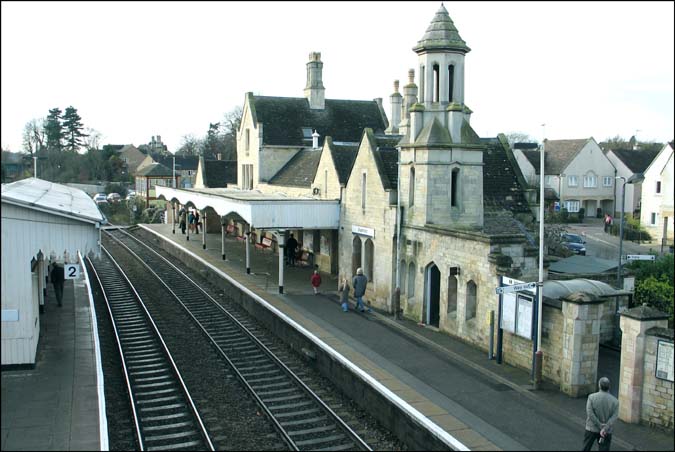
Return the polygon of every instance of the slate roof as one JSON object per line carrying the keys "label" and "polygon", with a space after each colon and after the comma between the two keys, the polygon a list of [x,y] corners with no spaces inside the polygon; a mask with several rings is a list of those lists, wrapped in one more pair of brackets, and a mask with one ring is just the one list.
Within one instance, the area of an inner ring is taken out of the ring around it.
{"label": "slate roof", "polygon": [[251,96],[251,103],[254,109],[257,121],[263,123],[263,145],[273,145],[306,146],[311,145],[311,139],[305,141],[302,128],[316,129],[320,136],[319,146],[326,136],[331,136],[335,142],[358,143],[365,128],[371,128],[377,133],[384,133],[386,126],[380,109],[375,101],[340,100],[325,99],[325,106],[324,110],[310,110],[307,98],[270,97],[266,96]]}
{"label": "slate roof", "polygon": [[339,145],[331,143],[329,147],[332,159],[338,175],[339,183],[342,185],[346,185],[355,161],[359,146],[357,145]]}
{"label": "slate roof", "polygon": [[374,152],[374,157],[381,181],[385,190],[396,190],[398,181],[398,151],[396,147],[401,138],[401,135],[391,135],[387,136],[375,136],[375,143],[376,148]]}
{"label": "slate roof", "polygon": [[575,255],[550,264],[549,271],[556,273],[589,274],[603,273],[615,271],[618,265],[616,261],[598,258],[590,256],[583,256]]}
{"label": "slate roof", "polygon": [[[587,142],[590,139],[575,139],[571,140],[545,140],[545,174],[561,174]],[[524,155],[533,166],[535,170],[535,174],[539,174],[540,164],[540,150],[530,150],[522,149]]]}
{"label": "slate roof", "polygon": [[660,150],[648,150],[616,149],[611,150],[633,173],[643,173],[658,154]]}
{"label": "slate roof", "polygon": [[237,161],[211,160],[205,160],[204,165],[203,182],[206,187],[211,188],[224,188],[228,186],[228,184],[237,184]]}
{"label": "slate roof", "polygon": [[136,174],[136,176],[149,177],[173,177],[173,170],[168,168],[162,164],[154,162],[140,169]]}
{"label": "slate roof", "polygon": [[[196,171],[198,166],[199,158],[198,156],[183,156],[177,155],[175,157],[176,171],[182,171],[191,170]],[[156,161],[161,164],[168,168],[173,169],[173,156],[164,156],[162,157],[158,157]]]}
{"label": "slate roof", "polygon": [[524,189],[519,182],[513,164],[514,160],[508,159],[506,146],[494,137],[488,139],[481,139],[482,143],[488,145],[483,155],[484,166],[483,171],[483,187],[484,207],[485,211],[505,209],[514,213],[532,213],[525,198]]}
{"label": "slate roof", "polygon": [[269,180],[268,184],[275,185],[301,187],[310,187],[314,179],[321,156],[323,150],[303,149],[297,153]]}

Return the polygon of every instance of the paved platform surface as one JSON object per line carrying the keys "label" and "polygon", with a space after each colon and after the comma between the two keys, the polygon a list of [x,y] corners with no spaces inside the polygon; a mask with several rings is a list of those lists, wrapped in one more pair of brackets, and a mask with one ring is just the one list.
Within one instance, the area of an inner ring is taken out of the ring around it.
{"label": "paved platform surface", "polygon": [[[356,313],[353,309],[344,314],[339,307],[336,276],[322,274],[321,294],[314,295],[310,284],[311,268],[285,267],[284,295],[278,293],[278,255],[251,248],[251,275],[245,273],[245,244],[229,237],[226,241],[227,262],[222,260],[220,234],[206,234],[206,250],[202,249],[202,236],[191,235],[188,242],[178,229],[173,235],[171,225],[144,225],[149,229],[176,243],[228,274],[251,289],[374,377],[472,450],[581,450],[584,432],[586,398],[573,399],[561,393],[555,385],[545,382],[540,390],[532,390],[528,371],[500,364],[488,359],[485,353],[433,328],[422,326],[408,320],[394,320],[390,314],[376,311],[369,314]],[[617,421],[611,450],[675,450],[672,434],[642,426]]]}
{"label": "paved platform surface", "polygon": [[71,280],[65,282],[63,302],[63,307],[58,308],[52,284],[48,284],[44,312],[40,316],[41,331],[37,350],[36,363],[34,369],[2,371],[1,427],[3,451],[16,450],[56,451],[61,450],[101,450],[99,424],[99,414],[94,345],[89,301],[85,284],[82,280]]}

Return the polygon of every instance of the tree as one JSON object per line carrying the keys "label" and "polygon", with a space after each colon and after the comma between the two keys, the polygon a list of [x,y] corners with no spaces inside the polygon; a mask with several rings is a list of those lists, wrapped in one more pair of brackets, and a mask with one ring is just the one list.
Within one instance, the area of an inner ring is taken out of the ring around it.
{"label": "tree", "polygon": [[527,134],[522,132],[512,132],[504,134],[506,137],[510,146],[513,147],[514,143],[520,143],[524,142],[531,143],[537,143],[538,141]]}
{"label": "tree", "polygon": [[180,147],[175,154],[185,156],[194,156],[199,155],[199,151],[201,147],[202,140],[199,139],[192,134],[183,135]]}
{"label": "tree", "polygon": [[241,124],[243,114],[243,110],[241,106],[237,106],[224,115],[224,119],[221,123],[221,132],[223,136],[223,143],[224,147],[223,158],[225,160],[237,160],[236,143],[236,134]]}
{"label": "tree", "polygon": [[64,136],[62,120],[62,111],[58,108],[49,109],[49,114],[46,119],[44,127],[44,132],[46,139],[46,149],[59,151],[62,150]]}
{"label": "tree", "polygon": [[210,123],[208,132],[204,141],[203,142],[203,146],[202,153],[205,158],[215,158],[218,154],[222,152],[223,148],[222,138],[219,132],[220,127],[220,123]]}
{"label": "tree", "polygon": [[22,137],[23,139],[23,147],[25,151],[29,153],[31,157],[36,153],[44,148],[45,144],[45,133],[44,131],[45,119],[33,119],[25,124]]}
{"label": "tree", "polygon": [[103,137],[103,135],[95,129],[87,127],[86,129],[86,136],[84,144],[85,150],[89,151],[93,149],[99,149],[100,142]]}
{"label": "tree", "polygon": [[76,108],[70,106],[66,108],[63,117],[63,125],[66,144],[66,149],[70,151],[78,151],[80,147],[85,144],[83,138],[87,138],[87,134],[83,133],[84,127],[81,121],[81,118],[77,112]]}

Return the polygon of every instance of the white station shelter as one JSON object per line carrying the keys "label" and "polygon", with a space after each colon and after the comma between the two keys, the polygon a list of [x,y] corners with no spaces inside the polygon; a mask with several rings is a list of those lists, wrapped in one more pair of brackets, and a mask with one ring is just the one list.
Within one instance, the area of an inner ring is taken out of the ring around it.
{"label": "white station shelter", "polygon": [[[227,224],[225,217],[237,217],[246,223],[246,236],[250,234],[251,228],[272,232],[276,236],[279,247],[279,292],[283,294],[284,248],[284,239],[286,230],[309,229],[339,229],[340,205],[338,199],[320,199],[296,197],[289,197],[279,193],[263,193],[257,190],[243,190],[228,188],[181,189],[156,186],[157,197],[171,202],[174,213],[171,218],[175,218],[176,201],[182,205],[192,205],[202,213],[203,225],[207,224],[206,220],[207,208],[212,208],[221,218],[222,250],[223,259],[225,259],[225,238]],[[250,241],[246,239],[246,271],[250,274]],[[206,228],[202,229],[202,242],[205,249]]]}
{"label": "white station shelter", "polygon": [[82,256],[92,253],[96,256],[100,254],[100,228],[104,218],[94,201],[82,190],[35,178],[29,178],[8,184],[2,184],[1,193],[2,208],[1,213],[1,297],[2,319],[1,347],[2,365],[34,365],[40,332],[39,311],[43,305],[48,263],[78,264],[78,251]]}

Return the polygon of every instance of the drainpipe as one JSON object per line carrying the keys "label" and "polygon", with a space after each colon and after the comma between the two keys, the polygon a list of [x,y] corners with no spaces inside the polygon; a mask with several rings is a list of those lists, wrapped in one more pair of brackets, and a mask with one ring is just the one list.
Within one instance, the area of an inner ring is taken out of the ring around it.
{"label": "drainpipe", "polygon": [[396,287],[392,299],[395,320],[399,318],[400,304],[400,257],[401,235],[401,203],[400,180],[401,172],[400,168],[401,162],[401,148],[397,146],[398,156],[397,169],[398,173],[397,178],[397,199],[396,222],[396,235],[397,239],[396,248]]}

